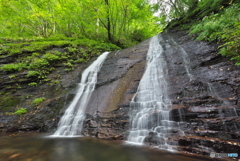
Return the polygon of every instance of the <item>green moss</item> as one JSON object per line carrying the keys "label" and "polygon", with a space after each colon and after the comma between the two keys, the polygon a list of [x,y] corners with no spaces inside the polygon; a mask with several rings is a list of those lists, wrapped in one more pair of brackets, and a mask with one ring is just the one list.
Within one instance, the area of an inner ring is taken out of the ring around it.
{"label": "green moss", "polygon": [[44,97],[39,97],[41,98],[37,98],[32,101],[32,104],[36,106],[40,104],[41,103],[47,99]]}
{"label": "green moss", "polygon": [[41,75],[42,74],[38,71],[28,71],[27,76],[28,77],[37,77]]}
{"label": "green moss", "polygon": [[[57,67],[62,66],[66,67],[65,71],[70,71],[74,70],[78,63],[84,63],[88,61],[92,58],[97,56],[104,51],[109,51],[121,49],[115,45],[109,43],[105,43],[93,40],[85,39],[68,39],[64,40],[46,39],[39,39],[34,41],[32,39],[31,41],[27,40],[22,42],[16,41],[8,42],[10,41],[4,41],[4,44],[0,45],[0,51],[8,53],[3,53],[9,57],[14,58],[15,62],[11,62],[0,67],[4,71],[8,73],[14,73],[8,78],[12,78],[11,83],[15,83],[16,79],[14,74],[17,72],[28,73],[26,74],[22,74],[20,79],[24,83],[28,83],[29,86],[37,86],[42,83],[51,82],[47,76]],[[15,88],[20,90],[21,86],[19,85]],[[60,51],[53,49],[54,48],[60,48]],[[10,89],[13,87],[11,86],[5,87]]]}
{"label": "green moss", "polygon": [[20,71],[27,67],[27,64],[23,63],[14,63],[10,64],[6,64],[1,67],[0,68],[1,69],[5,71],[6,72],[11,72]]}
{"label": "green moss", "polygon": [[47,53],[42,57],[45,59],[50,62],[55,62],[59,60],[61,60],[59,56],[51,53]]}
{"label": "green moss", "polygon": [[48,61],[46,59],[42,58],[37,58],[33,60],[32,61],[29,65],[28,68],[31,69],[40,69],[45,68],[50,65]]}
{"label": "green moss", "polygon": [[15,106],[19,103],[19,99],[15,97],[7,95],[8,96],[4,95],[6,96],[1,96],[0,99],[1,100],[0,103],[0,111],[7,111],[11,109],[11,108]]}
{"label": "green moss", "polygon": [[14,113],[16,115],[22,115],[26,113],[27,113],[27,109],[25,108],[21,108],[17,109]]}
{"label": "green moss", "polygon": [[29,83],[28,85],[33,87],[38,86],[38,83],[34,82]]}

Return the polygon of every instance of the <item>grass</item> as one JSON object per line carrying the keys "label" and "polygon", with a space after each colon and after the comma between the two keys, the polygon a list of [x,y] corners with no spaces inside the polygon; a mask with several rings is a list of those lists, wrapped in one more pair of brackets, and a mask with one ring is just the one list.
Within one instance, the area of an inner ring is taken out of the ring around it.
{"label": "grass", "polygon": [[[11,41],[8,39],[4,41],[2,40],[3,44],[0,47],[0,55],[3,55],[5,57],[10,57],[14,58],[14,62],[9,64],[5,64],[0,67],[0,69],[7,73],[27,72],[26,79],[30,80],[34,78],[37,79],[36,83],[40,82],[44,82],[48,74],[49,74],[55,69],[56,65],[64,66],[66,69],[66,71],[70,71],[74,69],[76,65],[74,64],[84,63],[88,61],[92,58],[97,56],[104,51],[109,51],[121,49],[119,47],[113,44],[100,42],[98,41],[86,39],[70,39],[66,38],[65,40],[48,39],[28,40],[13,40]],[[29,85],[33,87],[33,84]]]}
{"label": "grass", "polygon": [[[24,108],[18,110],[14,112],[11,111],[19,104],[21,100],[12,95],[16,91],[29,86],[29,88],[38,86],[45,83],[49,86],[57,85],[62,83],[49,75],[58,67],[64,68],[67,73],[83,63],[85,63],[105,51],[111,51],[120,49],[119,47],[113,44],[107,43],[86,39],[61,38],[27,39],[8,39],[0,38],[0,58],[3,59],[10,60],[8,64],[0,64],[0,72],[4,74],[0,78],[1,81],[6,82],[0,92],[6,92],[3,90],[8,90],[9,94],[0,94],[0,112],[5,112],[9,111],[13,114],[20,115],[24,114],[26,112]],[[35,99],[28,104],[31,106],[37,106],[47,99],[45,97],[41,97]]]}

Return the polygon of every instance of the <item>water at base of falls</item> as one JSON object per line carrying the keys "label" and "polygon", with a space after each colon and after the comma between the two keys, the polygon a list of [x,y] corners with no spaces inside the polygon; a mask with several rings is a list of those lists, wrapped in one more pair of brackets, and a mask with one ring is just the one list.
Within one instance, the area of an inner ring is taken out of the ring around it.
{"label": "water at base of falls", "polygon": [[80,136],[84,119],[85,119],[85,110],[87,106],[92,93],[94,91],[96,83],[97,83],[97,75],[101,67],[109,52],[106,52],[101,55],[86,69],[84,71],[82,74],[81,82],[79,83],[76,95],[73,100],[68,107],[64,114],[61,118],[56,131],[52,136],[53,137],[69,137]]}
{"label": "water at base of falls", "polygon": [[151,39],[147,56],[147,62],[146,69],[142,78],[139,85],[138,90],[130,104],[131,108],[131,112],[130,116],[131,120],[131,127],[127,142],[137,144],[144,144],[144,143],[158,146],[160,148],[167,149],[171,150],[171,147],[168,143],[168,136],[173,135],[178,130],[179,132],[179,123],[170,120],[170,111],[172,107],[171,101],[168,95],[168,83],[166,79],[167,73],[167,68],[163,53],[164,51],[162,47],[159,42],[161,38],[159,34]]}

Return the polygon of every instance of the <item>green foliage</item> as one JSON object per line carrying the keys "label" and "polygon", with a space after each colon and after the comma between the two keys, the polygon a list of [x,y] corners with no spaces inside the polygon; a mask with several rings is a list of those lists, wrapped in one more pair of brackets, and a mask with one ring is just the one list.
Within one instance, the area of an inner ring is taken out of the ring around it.
{"label": "green foliage", "polygon": [[37,98],[32,101],[32,104],[36,106],[45,101],[47,99],[44,97],[39,97],[41,98]]}
{"label": "green foliage", "polygon": [[107,43],[95,43],[94,47],[93,45],[94,49],[101,51],[107,51],[117,50],[121,49],[117,46],[113,44]]}
{"label": "green foliage", "polygon": [[[50,39],[54,41],[46,41],[47,39],[39,39],[35,41],[29,40],[18,42],[21,40],[14,40],[8,39],[4,44],[0,46],[0,51],[8,53],[7,58],[10,54],[12,49],[16,48],[23,51],[17,55],[14,63],[9,64],[5,64],[0,67],[2,70],[9,73],[14,72],[18,72],[27,73],[24,77],[24,82],[31,82],[27,84],[33,87],[37,86],[46,82],[51,82],[51,80],[48,76],[55,68],[57,66],[65,66],[67,71],[72,71],[76,67],[76,63],[84,63],[88,61],[92,58],[107,50],[117,50],[121,48],[113,44],[109,43],[105,43],[93,40],[85,39],[70,39],[66,38],[66,40],[61,40],[57,41],[54,39]],[[16,77],[16,75],[12,75],[8,78],[12,79]],[[16,88],[22,88],[19,84],[15,84]],[[13,55],[9,56],[13,58]]]}
{"label": "green foliage", "polygon": [[15,75],[10,75],[9,78],[12,79],[18,77]]}
{"label": "green foliage", "polygon": [[230,7],[219,13],[209,15],[209,16],[204,18],[201,22],[199,22],[191,27],[190,29],[190,33],[194,34],[198,34],[197,40],[201,40],[212,41],[216,41],[220,43],[224,43],[224,44],[220,46],[220,51],[219,53],[225,56],[231,57],[232,60],[235,60],[237,65],[240,65],[240,57],[239,53],[240,49],[240,14],[239,16],[240,10],[240,4],[235,4]]}
{"label": "green foliage", "polygon": [[40,69],[45,68],[50,65],[48,61],[46,59],[42,58],[37,58],[33,60],[32,61],[29,65],[29,69]]}
{"label": "green foliage", "polygon": [[67,47],[68,52],[73,53],[77,53],[79,50],[77,48],[73,47]]}
{"label": "green foliage", "polygon": [[68,62],[66,63],[63,64],[69,67],[73,67],[74,65],[70,62]]}
{"label": "green foliage", "polygon": [[[130,39],[134,33],[136,31],[140,32],[141,37],[139,37],[135,40],[142,40],[152,36],[161,31],[153,16],[152,7],[144,0],[123,0],[119,1],[113,0],[100,0],[96,1],[82,0],[83,1],[75,0],[63,1],[47,0],[40,0],[37,2],[33,0],[10,1],[4,0],[0,0],[0,12],[1,16],[0,19],[1,27],[0,34],[6,38],[14,38],[18,39],[21,37],[25,39],[40,37],[51,40],[58,40],[67,37],[82,38],[86,38],[110,42],[120,44],[123,46],[127,46],[135,41]],[[36,50],[41,51],[42,49],[41,44],[37,46],[28,46],[24,47],[26,50],[31,51]],[[10,53],[15,54],[19,53],[22,51],[12,49]]]}
{"label": "green foliage", "polygon": [[61,58],[57,55],[55,55],[51,53],[47,53],[42,57],[45,59],[50,62],[53,62],[58,60]]}
{"label": "green foliage", "polygon": [[81,63],[85,62],[84,58],[78,58],[80,59],[76,60],[76,63]]}
{"label": "green foliage", "polygon": [[11,96],[7,94],[3,95],[1,93],[0,97],[0,101],[1,99],[0,104],[0,111],[6,111],[17,105],[19,102],[18,98]]}
{"label": "green foliage", "polygon": [[236,22],[233,28],[225,35],[221,35],[223,36],[223,40],[225,43],[221,46],[220,47],[220,51],[219,53],[225,56],[227,56],[231,57],[231,59],[236,61],[236,65],[240,65],[240,22]]}
{"label": "green foliage", "polygon": [[35,42],[31,42],[30,44],[24,46],[23,49],[29,51],[33,52],[38,51],[43,51],[55,46],[55,47],[59,47],[69,45],[69,41],[60,40],[56,41],[57,40],[53,41],[42,41],[46,39],[40,39]]}
{"label": "green foliage", "polygon": [[33,87],[38,86],[38,83],[34,82],[29,83],[28,85]]}
{"label": "green foliage", "polygon": [[236,2],[236,5],[238,0],[213,0],[215,1],[210,0],[206,0],[202,1],[199,1],[197,6],[192,10],[188,11],[188,14],[193,15],[199,19],[200,19],[213,13],[217,13],[221,11],[226,7],[230,5],[235,2]]}
{"label": "green foliage", "polygon": [[13,55],[20,54],[22,51],[23,50],[18,48],[14,48],[10,50],[9,55]]}
{"label": "green foliage", "polygon": [[27,113],[27,109],[25,108],[19,108],[13,113],[16,115],[22,115]]}
{"label": "green foliage", "polygon": [[6,64],[1,67],[0,68],[1,69],[6,72],[11,72],[20,71],[24,69],[24,67],[25,69],[27,65],[24,63],[15,63],[17,64],[13,63],[11,64]]}
{"label": "green foliage", "polygon": [[[166,2],[163,0],[158,0],[158,7],[154,6],[155,11],[159,9],[162,11],[161,17],[167,17],[165,21],[171,20],[167,27],[171,28],[172,27],[179,26],[183,29],[189,29],[191,34],[197,35],[197,40],[203,40],[211,42],[217,42],[220,46],[220,51],[219,53],[230,58],[235,61],[237,65],[240,65],[240,57],[239,53],[240,47],[240,39],[239,41],[240,33],[240,0],[200,0],[186,0],[170,1]],[[170,10],[166,10],[166,6],[169,6]]]}
{"label": "green foliage", "polygon": [[27,77],[37,77],[41,75],[42,74],[38,71],[28,71]]}

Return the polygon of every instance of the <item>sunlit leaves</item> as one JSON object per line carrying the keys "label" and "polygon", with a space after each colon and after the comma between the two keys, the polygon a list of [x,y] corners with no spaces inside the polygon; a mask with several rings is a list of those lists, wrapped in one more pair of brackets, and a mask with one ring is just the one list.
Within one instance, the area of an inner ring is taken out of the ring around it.
{"label": "sunlit leaves", "polygon": [[[86,38],[107,41],[109,40],[108,34],[110,34],[114,43],[129,44],[129,38],[136,30],[145,32],[140,34],[145,36],[140,38],[143,40],[159,32],[158,26],[153,19],[153,15],[149,4],[144,0],[102,0],[41,0],[36,1],[34,0],[23,0],[19,1],[13,0],[12,1],[0,0],[0,22],[2,24],[0,31],[1,35],[9,37],[31,37],[35,36],[42,37],[48,37],[52,35],[61,35],[69,37],[82,38]],[[147,32],[149,25],[155,29]]]}

